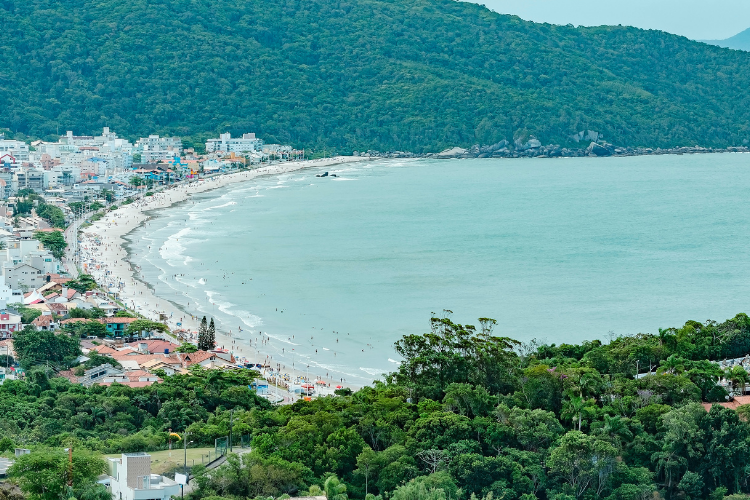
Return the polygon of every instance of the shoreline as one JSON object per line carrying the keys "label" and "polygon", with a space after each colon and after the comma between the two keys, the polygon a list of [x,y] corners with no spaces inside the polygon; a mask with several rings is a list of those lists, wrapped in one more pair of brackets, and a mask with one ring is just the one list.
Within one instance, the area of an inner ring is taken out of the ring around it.
{"label": "shoreline", "polygon": [[[148,221],[158,216],[158,211],[184,203],[193,195],[266,176],[295,172],[306,168],[330,166],[356,162],[377,160],[377,158],[340,156],[333,158],[274,164],[254,170],[231,173],[183,183],[156,191],[152,197],[138,199],[129,205],[122,205],[116,210],[108,213],[98,221],[80,231],[79,258],[81,272],[92,275],[100,287],[117,294],[118,300],[137,313],[150,320],[165,322],[172,330],[194,332],[198,330],[201,317],[191,314],[189,306],[182,306],[174,301],[157,295],[154,286],[145,280],[133,259],[136,254],[132,253],[127,236],[138,228],[148,225]],[[249,363],[273,363],[271,353],[263,351],[263,343],[243,350],[241,342],[235,343],[233,336],[216,330],[216,347],[221,347]],[[305,378],[305,371],[286,367],[282,370],[289,374],[291,380],[298,377]],[[334,384],[355,389],[359,387],[349,383],[330,380],[331,388],[322,393],[333,393]],[[161,319],[164,314],[167,320]]]}

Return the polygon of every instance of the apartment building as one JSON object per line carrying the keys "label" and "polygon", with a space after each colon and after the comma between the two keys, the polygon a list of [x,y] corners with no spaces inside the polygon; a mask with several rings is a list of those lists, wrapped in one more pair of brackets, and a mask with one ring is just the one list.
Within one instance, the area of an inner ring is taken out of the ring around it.
{"label": "apartment building", "polygon": [[22,141],[10,140],[4,139],[0,135],[0,163],[4,163],[14,165],[19,165],[23,162],[29,162],[29,146]]}
{"label": "apartment building", "polygon": [[135,143],[134,153],[140,153],[142,163],[146,163],[171,160],[182,153],[182,140],[178,137],[159,137],[159,135],[150,135],[146,138],[141,138]]}
{"label": "apartment building", "polygon": [[255,133],[246,133],[240,138],[232,138],[230,133],[222,133],[219,138],[206,140],[206,149],[207,153],[217,152],[228,153],[236,153],[240,154],[261,151],[263,145],[263,141],[255,137]]}

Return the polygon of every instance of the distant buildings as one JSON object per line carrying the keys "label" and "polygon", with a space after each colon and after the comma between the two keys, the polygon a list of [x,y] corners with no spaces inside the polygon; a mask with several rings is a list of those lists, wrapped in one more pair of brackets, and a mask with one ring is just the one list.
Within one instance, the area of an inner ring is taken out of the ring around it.
{"label": "distant buildings", "polygon": [[24,162],[29,162],[29,146],[25,143],[21,141],[11,140],[7,140],[0,136],[0,164],[19,165]]}
{"label": "distant buildings", "polygon": [[135,152],[141,154],[141,163],[148,163],[158,161],[167,161],[172,159],[176,156],[180,156],[182,152],[182,140],[178,137],[159,137],[159,135],[150,135],[146,138],[140,138],[135,145]]}
{"label": "distant buildings", "polygon": [[247,154],[261,151],[263,146],[263,140],[256,138],[255,133],[247,133],[243,134],[242,138],[232,138],[230,133],[222,133],[218,139],[208,139],[206,142],[206,153],[212,153],[217,152],[226,153]]}

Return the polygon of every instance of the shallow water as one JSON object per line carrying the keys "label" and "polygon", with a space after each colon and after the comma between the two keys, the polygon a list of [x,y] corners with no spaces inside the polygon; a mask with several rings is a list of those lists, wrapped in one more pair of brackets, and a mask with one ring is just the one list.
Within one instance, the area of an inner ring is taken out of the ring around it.
{"label": "shallow water", "polygon": [[198,195],[192,201],[163,212],[147,226],[130,234],[137,262],[159,295],[218,319],[220,330],[241,333],[243,345],[271,336],[261,350],[278,363],[310,370],[310,375],[329,376],[360,385],[396,368],[393,343],[405,334],[428,331],[430,313],[451,309],[455,321],[475,324],[478,317],[487,316],[498,319],[497,333],[526,341],[535,338],[557,343],[659,330],[689,320],[724,319],[747,309],[750,275],[748,237],[750,206],[750,154],[716,154],[712,155],[558,159],[386,161],[347,165],[330,171],[340,177],[316,178],[323,168],[259,179]]}

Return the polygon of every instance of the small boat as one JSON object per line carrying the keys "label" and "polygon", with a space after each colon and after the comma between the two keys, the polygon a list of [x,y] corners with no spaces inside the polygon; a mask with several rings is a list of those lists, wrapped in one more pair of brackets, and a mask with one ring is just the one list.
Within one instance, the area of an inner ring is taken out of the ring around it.
{"label": "small boat", "polygon": [[329,175],[328,172],[326,172],[322,174],[317,174],[316,177],[327,177]]}

